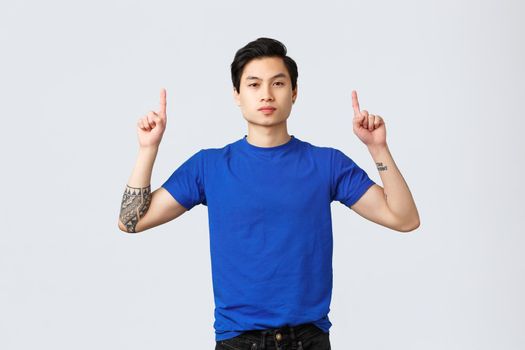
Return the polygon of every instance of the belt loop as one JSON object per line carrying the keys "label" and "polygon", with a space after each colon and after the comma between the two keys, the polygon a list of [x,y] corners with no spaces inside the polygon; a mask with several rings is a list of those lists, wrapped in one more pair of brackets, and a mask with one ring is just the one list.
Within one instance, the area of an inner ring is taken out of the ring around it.
{"label": "belt loop", "polygon": [[296,342],[295,332],[294,327],[290,326],[289,327],[291,338],[292,345],[291,343],[292,350],[295,348]]}
{"label": "belt loop", "polygon": [[267,331],[263,331],[262,334],[262,336],[261,349],[265,349],[265,337],[267,333]]}
{"label": "belt loop", "polygon": [[303,350],[302,343],[299,339],[299,341],[296,340],[296,333],[295,333],[297,329],[295,327],[289,326],[292,343],[292,350],[293,350],[295,345],[297,348],[297,350]]}

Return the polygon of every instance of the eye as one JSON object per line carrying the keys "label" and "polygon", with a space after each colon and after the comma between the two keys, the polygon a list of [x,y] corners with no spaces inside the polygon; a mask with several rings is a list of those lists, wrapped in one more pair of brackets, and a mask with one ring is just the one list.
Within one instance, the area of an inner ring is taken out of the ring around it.
{"label": "eye", "polygon": [[[275,84],[281,84],[278,86],[283,86],[286,84],[283,82],[275,82]],[[259,84],[257,83],[250,83],[252,84],[247,85],[251,87],[252,86],[256,86]]]}

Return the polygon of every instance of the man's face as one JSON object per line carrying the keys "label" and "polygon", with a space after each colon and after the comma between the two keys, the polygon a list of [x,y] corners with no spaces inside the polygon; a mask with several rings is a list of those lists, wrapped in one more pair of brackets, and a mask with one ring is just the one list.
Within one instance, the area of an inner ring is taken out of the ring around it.
{"label": "man's face", "polygon": [[[293,102],[295,101],[297,94],[297,85],[295,90],[292,90],[290,77],[287,69],[281,57],[264,57],[253,59],[246,64],[243,71],[240,82],[240,93],[234,89],[233,93],[236,103],[241,109],[243,115],[246,120],[251,123],[263,126],[272,126],[284,123],[290,114]],[[270,106],[276,109],[272,111],[260,110],[260,107]]]}

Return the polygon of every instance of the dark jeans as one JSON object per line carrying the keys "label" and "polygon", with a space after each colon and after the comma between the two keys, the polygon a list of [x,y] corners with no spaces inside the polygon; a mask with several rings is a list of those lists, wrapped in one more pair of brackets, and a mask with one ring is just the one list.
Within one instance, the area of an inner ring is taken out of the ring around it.
{"label": "dark jeans", "polygon": [[274,329],[256,330],[247,331],[235,337],[220,341],[216,341],[216,345],[215,350],[258,350],[262,349],[269,350],[331,350],[329,336],[329,332],[326,333],[312,323],[308,323],[292,327],[286,326]]}

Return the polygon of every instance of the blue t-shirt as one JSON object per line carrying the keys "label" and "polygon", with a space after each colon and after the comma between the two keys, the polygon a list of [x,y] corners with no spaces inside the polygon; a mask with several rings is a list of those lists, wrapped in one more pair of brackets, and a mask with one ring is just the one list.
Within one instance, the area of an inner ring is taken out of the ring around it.
{"label": "blue t-shirt", "polygon": [[206,205],[208,209],[212,280],[215,306],[215,339],[219,341],[234,337],[248,330],[257,330],[312,322],[326,333],[332,325],[328,317],[332,291],[332,264],[333,242],[330,203],[335,200],[350,207],[374,184],[365,171],[338,149],[315,146],[293,136],[284,144],[273,147],[259,147],[249,143],[245,137],[222,148],[201,149],[177,168],[162,186],[182,205],[189,210],[198,204]]}

